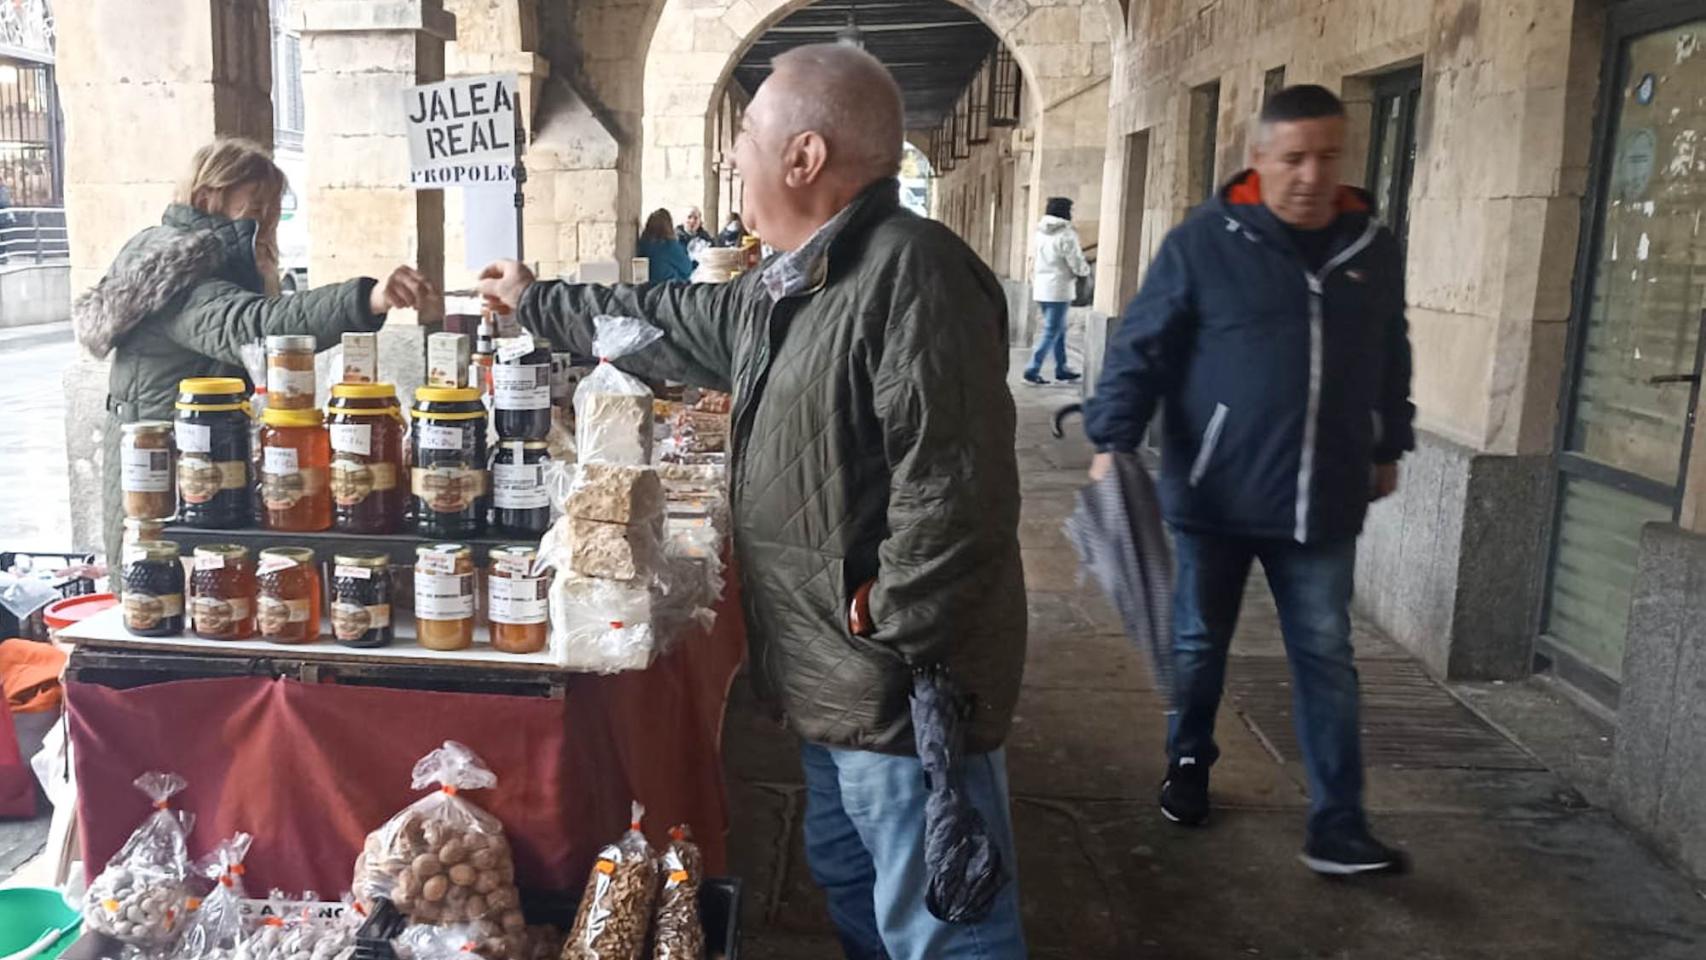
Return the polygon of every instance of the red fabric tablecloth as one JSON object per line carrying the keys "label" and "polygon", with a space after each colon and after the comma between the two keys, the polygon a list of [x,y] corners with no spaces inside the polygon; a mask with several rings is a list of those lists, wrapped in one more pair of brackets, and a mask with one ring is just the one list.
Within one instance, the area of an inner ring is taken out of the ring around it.
{"label": "red fabric tablecloth", "polygon": [[628,822],[631,799],[647,807],[647,833],[660,843],[673,823],[689,823],[698,834],[712,875],[725,871],[728,813],[719,746],[727,690],[744,654],[744,630],[737,603],[726,602],[713,632],[691,636],[647,671],[609,676],[578,675],[570,679],[566,699],[435,692],[251,678],[181,680],[122,690],[86,683],[68,684],[70,724],[79,789],[79,819],[86,867],[92,878],[149,812],[149,801],[130,782],[149,769],[178,772],[190,785],[173,803],[197,816],[189,846],[193,857],[240,829],[255,835],[246,865],[249,890],[313,890],[333,900],[350,886],[352,868],[367,833],[422,794],[409,784],[414,763],[448,738],[468,744],[499,777],[496,788],[463,794],[501,819],[515,849],[519,882],[525,889],[578,890],[599,848],[617,838]]}

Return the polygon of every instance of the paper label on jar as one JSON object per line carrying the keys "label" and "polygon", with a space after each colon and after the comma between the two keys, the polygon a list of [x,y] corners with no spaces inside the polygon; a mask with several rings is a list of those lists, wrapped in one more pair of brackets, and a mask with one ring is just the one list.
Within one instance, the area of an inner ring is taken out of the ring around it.
{"label": "paper label on jar", "polygon": [[342,579],[353,579],[370,580],[373,576],[373,569],[368,567],[351,565],[334,565],[334,577]]}
{"label": "paper label on jar", "polygon": [[257,619],[262,636],[276,636],[283,633],[293,624],[307,623],[309,616],[309,601],[305,599],[290,600],[261,596],[258,601]]}
{"label": "paper label on jar", "polygon": [[165,493],[172,489],[171,451],[160,449],[147,449],[125,448],[122,452],[121,483],[123,492],[136,493]]}
{"label": "paper label on jar", "polygon": [[289,557],[276,555],[267,555],[262,557],[256,571],[257,576],[272,574],[299,566],[299,561]]}
{"label": "paper label on jar", "polygon": [[499,363],[508,364],[534,351],[535,345],[531,335],[525,332],[513,338],[499,338],[496,342],[496,358]]}
{"label": "paper label on jar", "polygon": [[489,591],[489,615],[493,622],[514,625],[528,625],[544,623],[548,620],[548,601],[549,583],[545,578],[531,579],[516,579],[501,577],[490,577],[488,581]]}
{"label": "paper label on jar", "polygon": [[195,630],[200,633],[220,634],[229,631],[236,624],[249,618],[251,614],[251,602],[249,598],[222,599],[205,597],[197,597],[192,600],[192,613]]}
{"label": "paper label on jar", "polygon": [[273,474],[286,474],[298,472],[300,460],[298,451],[292,448],[266,447],[263,452],[263,468],[266,473]]}
{"label": "paper label on jar", "polygon": [[492,369],[493,401],[496,409],[511,411],[548,409],[551,405],[551,392],[550,369],[548,365],[527,365],[521,366],[500,364]]}
{"label": "paper label on jar", "polygon": [[247,487],[247,465],[242,461],[211,461],[204,455],[188,455],[180,459],[177,469],[177,484],[180,497],[186,502],[192,504],[206,503],[225,490],[243,489]]}
{"label": "paper label on jar", "polygon": [[372,452],[372,425],[363,423],[357,424],[334,424],[329,427],[331,448],[334,452],[356,454],[368,457]]}
{"label": "paper label on jar", "polygon": [[545,484],[544,465],[540,464],[493,464],[493,482],[495,506],[500,509],[539,509],[549,506],[549,495]]}
{"label": "paper label on jar", "polygon": [[261,491],[264,504],[270,510],[278,511],[294,509],[303,499],[319,493],[325,484],[324,472],[319,470],[299,470],[294,472],[284,473],[267,472],[263,474]]}
{"label": "paper label on jar", "polygon": [[420,448],[428,450],[459,451],[464,450],[467,431],[460,427],[438,425],[427,423],[420,423],[415,428]]}
{"label": "paper label on jar", "polygon": [[417,566],[415,578],[415,605],[417,617],[430,620],[453,620],[473,617],[475,608],[474,579],[473,574],[422,574]]}
{"label": "paper label on jar", "polygon": [[194,570],[219,570],[225,567],[225,556],[216,554],[205,554],[197,553],[194,557]]}
{"label": "paper label on jar", "polygon": [[316,372],[312,369],[302,371],[286,369],[276,366],[269,366],[267,377],[267,390],[270,398],[287,397],[312,397],[316,389]]}
{"label": "paper label on jar", "polygon": [[151,630],[158,626],[162,620],[182,615],[184,607],[183,594],[156,595],[135,591],[125,591],[123,605],[125,626],[131,630]]}
{"label": "paper label on jar", "polygon": [[501,575],[513,578],[526,578],[531,575],[534,564],[525,560],[500,557],[492,560],[492,570]]}
{"label": "paper label on jar", "polygon": [[182,422],[175,422],[174,433],[177,449],[182,453],[211,453],[211,427],[207,425]]}
{"label": "paper label on jar", "polygon": [[485,492],[486,472],[461,465],[426,468],[414,468],[411,478],[411,492],[422,500],[435,513],[460,513],[470,508]]}
{"label": "paper label on jar", "polygon": [[338,459],[333,462],[331,468],[331,491],[336,502],[343,507],[358,505],[374,492],[393,490],[397,485],[396,465],[389,463],[370,463],[349,459]]}
{"label": "paper label on jar", "polygon": [[361,639],[368,631],[389,626],[391,622],[391,608],[389,604],[366,606],[339,600],[331,605],[331,618],[333,633],[338,640],[347,642]]}

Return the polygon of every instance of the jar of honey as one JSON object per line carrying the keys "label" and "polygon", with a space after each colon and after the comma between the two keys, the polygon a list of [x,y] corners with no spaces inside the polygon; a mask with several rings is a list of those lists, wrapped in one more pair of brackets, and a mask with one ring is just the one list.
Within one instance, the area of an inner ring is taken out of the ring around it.
{"label": "jar of honey", "polygon": [[331,453],[329,439],[317,409],[282,409],[270,406],[264,413],[261,435],[261,501],[264,525],[267,529],[297,532],[327,531],[332,525],[332,498],[329,483]]}
{"label": "jar of honey", "polygon": [[470,388],[423,387],[416,390],[413,412],[415,423],[412,438],[411,488],[417,528],[422,535],[430,537],[472,537],[483,533],[489,498],[486,446],[487,416],[478,390]]}
{"label": "jar of honey", "polygon": [[332,633],[339,644],[357,648],[389,647],[393,640],[391,567],[388,555],[375,552],[353,551],[334,555],[330,594]]}
{"label": "jar of honey", "polygon": [[257,589],[257,619],[261,637],[273,643],[296,644],[315,642],[320,634],[321,589],[320,575],[314,552],[298,546],[262,549],[256,575]]}
{"label": "jar of honey", "polygon": [[491,626],[491,643],[493,648],[502,652],[520,654],[534,653],[544,649],[548,638],[548,603],[550,578],[547,571],[537,570],[537,547],[520,543],[491,549],[488,573],[488,614]]}
{"label": "jar of honey", "polygon": [[311,335],[274,335],[266,338],[267,381],[268,409],[296,410],[313,408],[317,384],[315,367],[316,339]]}
{"label": "jar of honey", "polygon": [[247,386],[238,378],[189,378],[180,382],[175,417],[176,479],[179,521],[188,526],[207,529],[229,529],[247,526],[251,523],[250,480],[251,423],[247,408]]}
{"label": "jar of honey", "polygon": [[551,500],[545,473],[551,460],[546,441],[518,441],[502,440],[492,455],[493,523],[504,535],[520,537],[542,537],[550,525],[552,518]]}
{"label": "jar of honey", "polygon": [[333,502],[333,529],[342,532],[371,535],[396,533],[402,526],[407,494],[400,480],[404,471],[404,437],[406,428],[394,385],[382,383],[362,384],[346,383],[333,386],[327,414],[332,459],[330,483]]}
{"label": "jar of honey", "polygon": [[140,421],[122,425],[120,451],[123,504],[126,517],[138,519],[164,519],[172,516],[176,509],[176,501],[172,463],[174,425],[167,421]]}
{"label": "jar of honey", "polygon": [[185,580],[178,543],[154,540],[141,542],[125,547],[122,573],[123,589],[123,618],[126,629],[137,636],[152,637],[176,636],[183,633],[185,625]]}
{"label": "jar of honey", "polygon": [[551,426],[551,348],[548,342],[524,334],[516,339],[502,341],[496,355],[496,362],[492,369],[493,424],[502,440],[545,440]]}
{"label": "jar of honey", "polygon": [[431,544],[418,547],[414,574],[417,639],[422,648],[443,651],[463,650],[472,647],[475,623],[475,570],[470,547],[457,544]]}
{"label": "jar of honey", "polygon": [[190,578],[190,612],[193,630],[199,638],[214,640],[243,640],[254,636],[256,622],[255,613],[256,571],[249,550],[242,545],[222,544],[197,547],[194,552],[193,568]]}

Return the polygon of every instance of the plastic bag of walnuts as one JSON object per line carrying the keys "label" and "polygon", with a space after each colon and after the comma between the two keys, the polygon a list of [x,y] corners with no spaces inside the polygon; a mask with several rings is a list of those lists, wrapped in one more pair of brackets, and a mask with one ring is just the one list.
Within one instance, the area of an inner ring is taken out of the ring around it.
{"label": "plastic bag of walnuts", "polygon": [[618,842],[603,849],[590,874],[575,920],[560,960],[642,960],[656,889],[656,858],[641,829],[644,807],[635,802],[630,828]]}
{"label": "plastic bag of walnuts", "polygon": [[240,832],[221,843],[196,865],[197,872],[214,882],[213,888],[194,909],[178,951],[179,960],[223,960],[233,955],[245,928],[242,906],[246,893],[242,879],[244,872],[243,861],[252,841],[251,835]]}
{"label": "plastic bag of walnuts", "polygon": [[438,786],[438,790],[416,801],[369,835],[355,867],[352,889],[360,901],[384,895],[416,923],[444,925],[490,921],[507,935],[525,932],[511,849],[499,820],[461,796],[464,791],[494,787],[497,778],[466,745],[448,741],[418,762],[413,771],[413,785],[417,790]]}
{"label": "plastic bag of walnuts", "polygon": [[691,841],[689,828],[683,825],[671,829],[671,842],[664,852],[660,866],[663,883],[654,918],[653,960],[705,960],[705,936],[698,908],[698,896],[703,877],[703,858],[699,847]]}
{"label": "plastic bag of walnuts", "polygon": [[360,917],[347,909],[342,919],[322,919],[316,915],[321,900],[312,890],[298,897],[275,889],[269,896],[264,916],[241,938],[232,960],[352,960],[355,950],[355,935]]}
{"label": "plastic bag of walnuts", "polygon": [[84,899],[84,921],[92,929],[131,945],[154,948],[174,946],[184,929],[190,892],[187,881],[191,869],[185,839],[194,819],[171,809],[168,800],[186,787],[184,779],[174,774],[151,772],[138,777],[133,783],[152,800],[155,811],[138,827],[90,885]]}

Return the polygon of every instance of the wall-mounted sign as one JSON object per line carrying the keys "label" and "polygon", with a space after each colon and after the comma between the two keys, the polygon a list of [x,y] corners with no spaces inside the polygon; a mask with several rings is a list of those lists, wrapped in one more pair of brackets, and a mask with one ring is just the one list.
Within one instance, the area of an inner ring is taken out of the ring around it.
{"label": "wall-mounted sign", "polygon": [[1619,144],[1612,171],[1612,188],[1615,198],[1627,201],[1636,200],[1646,192],[1656,165],[1657,140],[1653,129],[1641,128],[1627,134]]}
{"label": "wall-mounted sign", "polygon": [[407,89],[404,97],[411,159],[410,185],[418,189],[436,189],[460,185],[513,183],[518,141],[516,122],[518,78],[513,74],[461,78]]}

